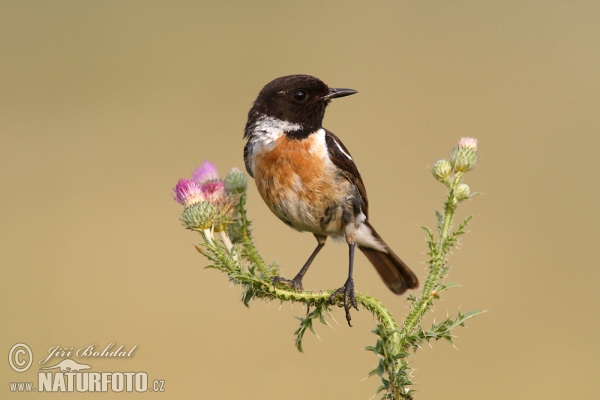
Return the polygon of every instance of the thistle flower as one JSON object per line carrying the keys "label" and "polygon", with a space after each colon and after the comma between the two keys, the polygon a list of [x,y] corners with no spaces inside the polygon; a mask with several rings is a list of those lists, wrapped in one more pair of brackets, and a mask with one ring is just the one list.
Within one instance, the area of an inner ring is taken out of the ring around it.
{"label": "thistle flower", "polygon": [[204,201],[204,202],[195,203],[186,208],[185,209],[182,215],[181,221],[187,229],[203,231],[202,230],[210,229],[213,226],[219,215],[219,211],[215,205],[209,202]]}
{"label": "thistle flower", "polygon": [[463,201],[469,198],[470,196],[470,189],[469,185],[464,183],[461,183],[457,185],[455,192],[455,197],[458,202]]}
{"label": "thistle flower", "polygon": [[188,207],[193,204],[201,202],[205,200],[205,197],[202,190],[200,186],[196,181],[187,179],[180,179],[176,185],[173,189],[175,193],[174,200],[186,207]]}
{"label": "thistle flower", "polygon": [[216,232],[227,231],[228,226],[234,222],[236,218],[236,199],[232,196],[222,196],[216,206],[219,212],[214,221],[213,227]]}
{"label": "thistle flower", "polygon": [[[236,220],[236,204],[239,199],[226,191],[226,183],[219,178],[215,164],[206,161],[193,172],[193,179],[180,179],[174,189],[175,193],[174,199],[185,207],[181,220],[188,229],[199,230],[207,230],[211,229],[216,232],[226,231],[228,226]],[[241,180],[238,175],[235,180],[236,184],[232,188],[239,190]],[[239,171],[245,181],[245,176]]]}
{"label": "thistle flower", "polygon": [[224,196],[225,184],[223,181],[217,180],[213,180],[205,183],[201,185],[201,190],[206,200],[214,204],[218,203],[220,198]]}
{"label": "thistle flower", "polygon": [[462,138],[461,138],[458,145],[459,147],[468,148],[475,150],[477,150],[477,139],[475,138],[464,137]]}
{"label": "thistle flower", "polygon": [[236,168],[232,168],[232,170],[228,174],[225,179],[225,189],[229,192],[235,194],[240,194],[244,193],[247,189],[248,182],[246,177],[243,172]]}
{"label": "thistle flower", "polygon": [[214,221],[213,227],[216,232],[226,230],[227,226],[233,222],[235,218],[235,211],[236,199],[225,191],[225,183],[220,180],[212,181],[203,184],[201,188],[206,200],[214,205],[218,211],[218,214],[214,217]]}
{"label": "thistle flower", "polygon": [[478,160],[477,149],[477,139],[465,137],[460,139],[458,146],[451,151],[450,158],[450,162],[455,172],[465,172],[471,169],[476,165]]}
{"label": "thistle flower", "polygon": [[202,165],[196,168],[192,175],[192,179],[196,181],[201,185],[207,182],[212,181],[219,181],[219,176],[215,164],[210,163],[207,159]]}
{"label": "thistle flower", "polygon": [[449,161],[445,159],[438,159],[434,164],[431,170],[433,175],[438,181],[443,182],[448,182],[450,175],[452,171],[452,167]]}

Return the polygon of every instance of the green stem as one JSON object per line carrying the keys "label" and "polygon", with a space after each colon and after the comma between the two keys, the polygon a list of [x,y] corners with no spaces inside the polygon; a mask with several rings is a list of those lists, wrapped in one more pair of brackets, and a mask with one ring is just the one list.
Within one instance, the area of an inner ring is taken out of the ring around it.
{"label": "green stem", "polygon": [[403,326],[400,334],[402,342],[402,347],[406,347],[406,338],[413,332],[421,318],[430,306],[433,298],[433,292],[438,282],[449,248],[449,236],[456,208],[456,202],[454,194],[455,190],[463,175],[463,172],[458,172],[449,187],[448,195],[445,204],[443,223],[439,232],[439,240],[434,252],[430,272],[427,278],[420,296],[413,304]]}
{"label": "green stem", "polygon": [[356,293],[360,294],[360,298],[357,297],[357,302],[359,302],[369,311],[376,316],[377,320],[386,327],[387,331],[393,332],[394,342],[398,342],[399,336],[398,326],[390,311],[377,299],[372,296],[363,294],[359,292]]}
{"label": "green stem", "polygon": [[245,204],[246,206],[247,193],[242,193],[238,203],[238,211],[240,216],[242,231],[242,251],[251,263],[257,266],[260,271],[266,274],[270,272],[263,259],[258,252],[254,244],[251,233],[249,228],[251,223],[248,219]]}
{"label": "green stem", "polygon": [[[256,297],[263,298],[279,299],[285,301],[295,301],[313,305],[329,302],[329,298],[333,294],[335,290],[321,291],[316,292],[308,291],[296,291],[292,289],[286,289],[273,285],[270,280],[244,272],[240,273],[236,272],[230,274],[230,277],[241,284],[250,285],[254,288]],[[356,291],[355,296],[356,302],[372,313],[381,324],[385,326],[388,331],[395,331],[395,335],[398,335],[398,326],[390,311],[378,300],[372,296],[361,292]],[[341,299],[337,305],[343,306]]]}

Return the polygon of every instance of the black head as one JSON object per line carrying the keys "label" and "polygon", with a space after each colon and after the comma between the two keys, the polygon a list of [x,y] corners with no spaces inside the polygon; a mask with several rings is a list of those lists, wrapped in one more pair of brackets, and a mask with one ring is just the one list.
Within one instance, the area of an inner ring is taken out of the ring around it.
{"label": "black head", "polygon": [[322,122],[326,108],[332,98],[347,96],[358,92],[356,90],[348,89],[330,88],[318,78],[307,75],[291,75],[278,78],[270,82],[262,89],[249,112],[245,136],[249,136],[257,121],[262,117],[270,117],[293,124],[302,126],[301,128],[288,133],[296,137],[305,137],[322,127]]}

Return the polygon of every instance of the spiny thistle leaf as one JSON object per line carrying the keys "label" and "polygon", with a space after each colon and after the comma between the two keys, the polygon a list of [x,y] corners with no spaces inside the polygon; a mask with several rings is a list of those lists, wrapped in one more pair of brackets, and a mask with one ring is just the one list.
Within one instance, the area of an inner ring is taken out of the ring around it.
{"label": "spiny thistle leaf", "polygon": [[247,307],[249,307],[249,302],[253,299],[254,295],[254,292],[252,288],[251,287],[247,287],[242,297],[243,304]]}
{"label": "spiny thistle leaf", "polygon": [[327,303],[323,302],[317,305],[316,305],[314,310],[308,313],[304,318],[295,317],[300,320],[300,327],[293,333],[296,337],[295,342],[297,349],[303,353],[302,342],[307,329],[316,335],[316,331],[314,330],[313,321],[317,319],[322,323],[326,325],[328,324],[323,314],[325,312],[329,312]]}

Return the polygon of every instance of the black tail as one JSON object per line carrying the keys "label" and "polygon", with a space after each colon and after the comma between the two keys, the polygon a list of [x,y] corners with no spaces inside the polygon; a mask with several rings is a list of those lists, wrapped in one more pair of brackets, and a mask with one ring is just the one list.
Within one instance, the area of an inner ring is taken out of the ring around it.
{"label": "black tail", "polygon": [[408,289],[413,289],[418,287],[419,283],[418,279],[411,269],[393,252],[381,238],[369,223],[367,221],[363,222],[369,227],[374,237],[384,245],[388,252],[387,253],[367,247],[359,246],[359,248],[365,255],[377,270],[384,282],[390,290],[397,294],[402,294]]}

